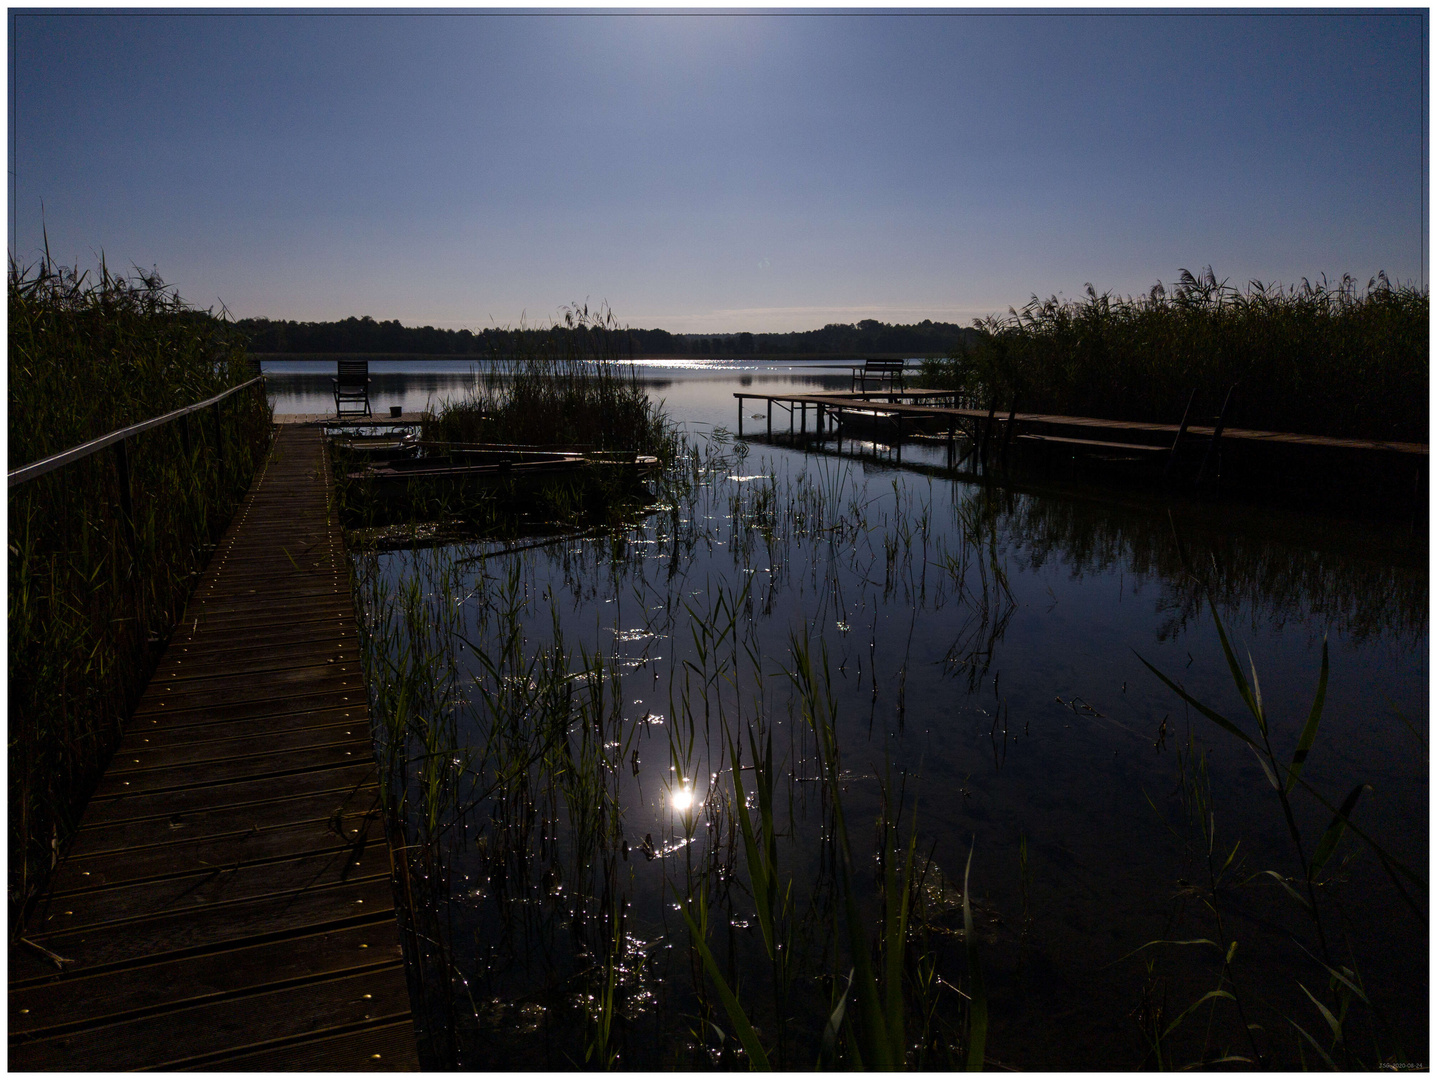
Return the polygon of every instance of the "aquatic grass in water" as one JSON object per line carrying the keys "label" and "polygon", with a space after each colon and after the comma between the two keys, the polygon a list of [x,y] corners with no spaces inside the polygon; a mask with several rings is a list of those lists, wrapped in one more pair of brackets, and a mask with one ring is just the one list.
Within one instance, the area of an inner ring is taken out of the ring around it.
{"label": "aquatic grass in water", "polygon": [[522,330],[496,336],[493,353],[472,396],[446,404],[423,420],[423,438],[439,442],[580,446],[603,451],[623,451],[671,458],[677,447],[661,406],[650,401],[629,361],[630,338],[607,309],[590,312],[587,305],[566,309],[560,322],[540,336]]}
{"label": "aquatic grass in water", "polygon": [[[1135,1064],[1146,1049],[1128,1019],[1136,994],[1117,960],[1157,934],[1140,928],[1166,902],[1166,858],[1156,847],[1122,846],[1136,829],[1120,812],[1136,775],[1171,777],[1152,736],[1132,685],[1105,700],[1075,673],[1060,707],[1033,682],[1029,626],[1048,611],[1067,619],[1083,574],[1108,577],[1081,560],[1067,584],[1062,543],[1017,543],[1031,500],[940,484],[913,484],[846,463],[792,456],[742,460],[724,432],[678,453],[654,492],[655,512],[635,522],[530,548],[503,541],[451,545],[432,556],[453,568],[450,583],[428,591],[458,615],[458,757],[470,763],[437,832],[449,887],[434,890],[432,920],[460,1006],[424,1022],[452,1025],[449,1064],[539,1067],[799,1067],[887,1059],[907,1065],[1054,1064],[1102,1009],[1112,1023],[1095,1038],[1107,1062]],[[1184,967],[1162,956],[1154,970],[1176,1004],[1162,1026],[1214,987],[1266,1000],[1287,978],[1275,942],[1245,928],[1232,963]],[[1164,1061],[1211,1060],[1181,1040],[1213,1023],[1213,1046],[1253,1054],[1212,997],[1167,1036]],[[361,556],[395,585],[413,572],[403,551]],[[1098,535],[1092,559],[1123,559],[1136,534]],[[1279,1065],[1297,1064],[1296,1032],[1267,1056]],[[1244,838],[1239,855],[1277,851],[1266,834]],[[1093,878],[1094,850],[1113,860],[1113,883]],[[839,855],[838,809],[849,844],[847,873]],[[813,694],[793,681],[807,654]],[[1054,830],[1054,819],[1095,823],[1091,830]],[[1270,1010],[1249,1017],[1272,1028]],[[1214,799],[1233,797],[1216,779]]]}
{"label": "aquatic grass in water", "polygon": [[[1239,663],[1215,607],[1212,618],[1234,687],[1256,725],[1256,734],[1203,703],[1147,661],[1142,662],[1184,702],[1251,750],[1279,803],[1300,875],[1292,875],[1268,868],[1251,875],[1248,882],[1275,883],[1309,920],[1314,937],[1305,944],[1295,937],[1294,944],[1316,967],[1325,985],[1322,999],[1301,982],[1296,983],[1328,1029],[1320,1040],[1293,1016],[1283,1017],[1305,1042],[1296,1047],[1304,1068],[1309,1047],[1328,1068],[1373,1068],[1402,1057],[1400,1038],[1368,998],[1356,968],[1340,961],[1324,923],[1329,887],[1341,878],[1323,873],[1349,830],[1362,839],[1380,864],[1417,925],[1426,930],[1427,880],[1404,864],[1352,820],[1363,792],[1372,790],[1370,783],[1357,782],[1339,805],[1302,776],[1322,719],[1329,678],[1328,645],[1323,641],[1321,668],[1311,707],[1288,762],[1278,759],[1255,665],[1249,662],[1250,682]],[[1216,942],[1204,939],[1179,944],[1208,946],[1223,956],[1219,985],[1192,1004],[1164,1028],[1152,1023],[1152,1045],[1159,1067],[1165,1066],[1163,1043],[1189,1015],[1205,1003],[1227,998],[1237,1008],[1255,1057],[1249,1058],[1227,1051],[1211,1059],[1206,1039],[1198,1064],[1263,1063],[1263,1054],[1253,1033],[1263,1029],[1247,1021],[1230,972],[1239,942],[1227,944],[1219,899],[1220,880],[1233,868],[1241,840],[1223,858],[1217,842],[1205,754],[1200,756],[1195,780],[1184,779],[1184,791],[1190,792],[1204,841],[1208,878],[1205,900],[1219,934]],[[1290,796],[1299,788],[1334,815],[1314,844],[1303,837]],[[1365,1007],[1371,1057],[1364,1062],[1353,1042],[1349,1014],[1358,1003]]]}

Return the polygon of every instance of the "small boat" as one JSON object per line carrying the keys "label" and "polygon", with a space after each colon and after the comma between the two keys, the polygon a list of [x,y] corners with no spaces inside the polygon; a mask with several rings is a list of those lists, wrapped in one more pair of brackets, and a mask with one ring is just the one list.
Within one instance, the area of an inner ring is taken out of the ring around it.
{"label": "small boat", "polygon": [[384,436],[360,436],[348,438],[338,438],[333,441],[335,447],[353,456],[384,459],[411,457],[419,450],[419,444],[416,436],[410,433],[400,435]]}
{"label": "small boat", "polygon": [[424,456],[376,461],[365,468],[348,474],[348,480],[372,484],[378,492],[406,490],[415,482],[462,483],[499,483],[524,479],[572,476],[576,479],[599,470],[612,470],[637,477],[655,470],[659,464],[658,458],[651,455],[479,444],[445,444],[418,442]]}

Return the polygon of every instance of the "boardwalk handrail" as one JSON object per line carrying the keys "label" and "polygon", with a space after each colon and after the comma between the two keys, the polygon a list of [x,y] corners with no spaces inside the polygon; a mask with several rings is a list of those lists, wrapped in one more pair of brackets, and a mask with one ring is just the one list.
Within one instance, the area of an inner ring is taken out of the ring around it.
{"label": "boardwalk handrail", "polygon": [[265,376],[260,375],[203,401],[110,433],[19,468],[8,473],[8,487],[12,488],[89,456],[116,443],[208,407],[216,405],[233,394],[264,380]]}

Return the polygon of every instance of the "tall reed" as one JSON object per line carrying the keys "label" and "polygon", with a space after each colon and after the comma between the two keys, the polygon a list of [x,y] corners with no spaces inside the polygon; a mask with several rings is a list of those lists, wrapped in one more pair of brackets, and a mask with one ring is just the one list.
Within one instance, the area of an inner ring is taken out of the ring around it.
{"label": "tall reed", "polygon": [[591,311],[586,305],[570,307],[548,332],[516,331],[494,335],[489,359],[471,397],[447,404],[424,419],[424,438],[438,441],[583,446],[599,450],[661,455],[667,461],[678,447],[660,404],[650,400],[632,368],[630,337],[607,308]]}
{"label": "tall reed", "polygon": [[[267,451],[271,410],[259,387],[226,400],[218,409],[126,440],[133,501],[132,529],[124,524],[116,451],[108,450],[9,490],[9,622],[9,893],[11,933],[19,930],[25,908],[57,861],[204,564]],[[34,267],[9,266],[9,449],[12,468],[211,396],[255,374],[225,318],[189,308],[156,274],[121,277],[102,263],[96,276],[56,266],[47,259]]]}
{"label": "tall reed", "polygon": [[1194,416],[1202,423],[1219,412],[1234,386],[1227,425],[1322,435],[1427,442],[1429,298],[1425,290],[1391,283],[1381,274],[1363,289],[1347,275],[1334,285],[1322,280],[1285,288],[1253,281],[1244,291],[1218,280],[1209,267],[1199,275],[1183,270],[1171,290],[1158,283],[1146,297],[1123,298],[1089,288],[1081,301],[1033,298],[1020,309],[974,322],[982,336],[944,360],[926,364],[926,375],[960,389],[985,407],[1130,420],[1178,423],[1194,390]]}

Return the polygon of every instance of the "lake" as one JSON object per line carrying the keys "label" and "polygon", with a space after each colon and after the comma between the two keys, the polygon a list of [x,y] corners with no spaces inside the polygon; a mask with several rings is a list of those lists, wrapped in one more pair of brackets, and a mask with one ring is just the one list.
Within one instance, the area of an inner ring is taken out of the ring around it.
{"label": "lake", "polygon": [[[870,940],[890,910],[882,872],[913,849],[904,984],[910,1064],[959,1065],[972,1025],[972,944],[986,991],[988,1064],[1021,1068],[1155,1068],[1247,1056],[1284,1069],[1323,1064],[1334,1038],[1309,993],[1336,1011],[1345,997],[1348,1063],[1426,1062],[1429,996],[1425,890],[1401,873],[1428,868],[1428,540],[1402,528],[1099,487],[952,477],[941,446],[905,446],[901,464],[882,443],[738,439],[736,393],[848,388],[846,367],[641,364],[637,376],[685,433],[691,450],[634,521],[588,534],[358,555],[359,593],[375,642],[370,705],[378,718],[408,709],[409,879],[421,915],[409,944],[428,1063],[469,1067],[734,1067],[749,1053],[716,978],[724,980],[773,1064],[807,1069],[825,1053],[823,1028],[850,983],[851,896]],[[1315,742],[1285,807],[1259,756],[1163,684],[1144,661],[1262,743],[1224,658],[1214,608],[1244,672],[1255,670],[1281,786],[1318,688],[1325,643],[1330,669]],[[373,370],[373,405],[416,411],[462,395],[474,374],[459,363]],[[271,371],[276,412],[329,412],[328,375],[290,363]],[[753,822],[763,818],[753,757],[769,762],[772,894],[757,886],[733,766]],[[433,700],[401,704],[392,692],[426,655]],[[1334,808],[1357,789],[1352,831],[1331,830]]]}

